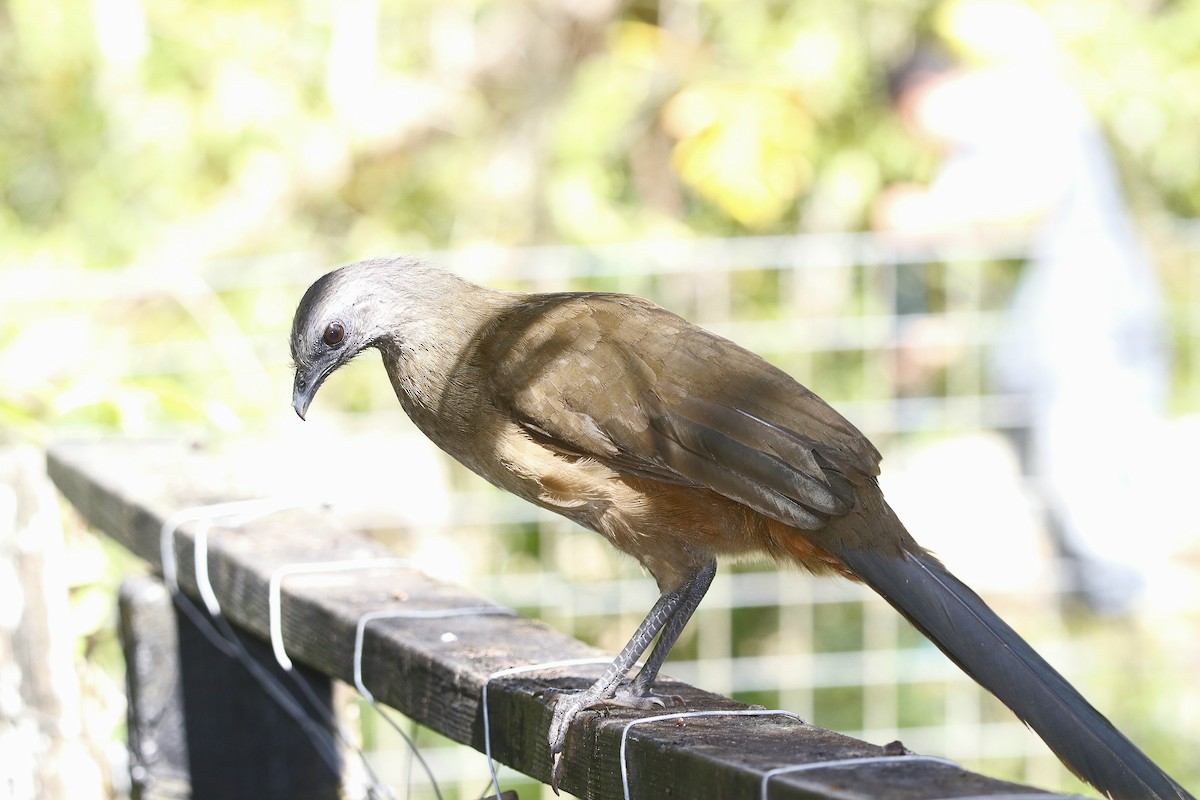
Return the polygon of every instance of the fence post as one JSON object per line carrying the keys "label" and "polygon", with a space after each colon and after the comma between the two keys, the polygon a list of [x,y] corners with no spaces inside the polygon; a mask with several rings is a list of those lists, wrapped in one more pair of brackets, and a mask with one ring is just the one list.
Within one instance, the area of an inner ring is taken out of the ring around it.
{"label": "fence post", "polygon": [[[253,679],[245,664],[216,647],[176,605],[165,585],[155,577],[140,577],[124,580],[119,594],[120,630],[127,670],[130,771],[133,800],[167,800],[192,797],[253,798],[286,798],[290,800],[332,800],[338,797],[339,775],[320,758],[306,733]],[[266,646],[249,634],[240,637],[251,659],[288,687],[293,679],[283,673]],[[332,680],[299,664],[293,668],[323,705],[322,713],[331,712]]]}

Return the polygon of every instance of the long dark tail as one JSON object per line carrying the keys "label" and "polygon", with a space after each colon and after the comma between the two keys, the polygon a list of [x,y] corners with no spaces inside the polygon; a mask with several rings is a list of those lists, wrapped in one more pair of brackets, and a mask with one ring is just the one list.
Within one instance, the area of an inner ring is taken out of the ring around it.
{"label": "long dark tail", "polygon": [[1072,772],[1114,800],[1194,800],[1191,795],[1152,762],[984,603],[975,593],[926,553],[904,551],[898,556],[867,550],[851,549],[836,555],[873,589],[881,595],[969,675],[997,697],[1038,734]]}

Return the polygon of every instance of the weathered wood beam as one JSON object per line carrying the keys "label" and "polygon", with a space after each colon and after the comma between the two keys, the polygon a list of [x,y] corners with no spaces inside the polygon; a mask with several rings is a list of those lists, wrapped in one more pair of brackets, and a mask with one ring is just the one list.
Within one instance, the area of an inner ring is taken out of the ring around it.
{"label": "weathered wood beam", "polygon": [[[624,797],[620,753],[623,737],[632,798],[758,798],[763,774],[781,766],[885,755],[883,748],[780,716],[717,716],[650,723],[622,731],[644,713],[614,710],[582,716],[568,737],[565,789],[590,800],[613,800]],[[366,686],[377,699],[450,738],[484,750],[482,692],[492,673],[511,667],[602,655],[598,651],[532,620],[506,614],[444,618],[380,619],[371,624],[364,639],[362,666]],[[57,446],[49,453],[48,468],[53,481],[86,520],[161,571],[160,532],[164,521],[183,508],[252,497],[254,466],[217,450],[179,444],[110,441]],[[490,605],[470,592],[412,569],[384,569],[292,577],[283,582],[282,629],[290,657],[325,674],[352,682],[356,623],[365,613],[387,609],[441,609]],[[215,526],[208,537],[208,575],[224,616],[260,637],[268,638],[268,583],[282,565],[397,557],[374,541],[338,527],[329,512],[293,509],[227,531]],[[976,775],[945,763],[897,758],[853,767],[827,767],[773,778],[769,797],[909,800],[1026,794],[1034,790]],[[551,766],[545,742],[555,691],[586,686],[602,669],[598,666],[520,675],[491,681],[488,690],[492,753],[498,760],[545,782]],[[187,594],[198,596],[193,555],[196,524],[185,524],[173,539],[180,585]],[[662,687],[684,699],[686,710],[746,710],[747,706],[678,682]]]}

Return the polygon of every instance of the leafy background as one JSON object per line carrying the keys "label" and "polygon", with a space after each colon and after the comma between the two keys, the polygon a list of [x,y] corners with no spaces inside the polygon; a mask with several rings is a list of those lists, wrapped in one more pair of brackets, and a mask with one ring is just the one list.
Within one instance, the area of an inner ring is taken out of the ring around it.
{"label": "leafy background", "polygon": [[[706,233],[782,232],[860,227],[873,196],[889,181],[920,176],[932,163],[909,143],[889,112],[880,78],[920,34],[956,35],[944,5],[893,0],[870,2],[542,2],[180,2],[11,0],[0,19],[4,64],[0,162],[5,202],[1,230],[9,263],[112,268],[176,253],[200,257],[315,250],[335,260],[368,252],[495,243],[593,242]],[[1048,0],[1034,5],[1052,31],[1083,94],[1109,131],[1140,213],[1148,219],[1195,217],[1200,210],[1200,167],[1195,156],[1194,120],[1200,117],[1200,6],[1193,2]],[[998,30],[981,46],[973,32],[958,34],[978,49],[1022,47],[1022,30]]]}
{"label": "leafy background", "polygon": [[[923,36],[936,36],[973,59],[1021,51],[1029,32],[1020,25],[965,26],[955,22],[958,3],[853,0],[844,3],[699,0],[619,3],[615,0],[471,2],[172,2],[168,0],[11,0],[0,7],[0,193],[0,238],[8,287],[41,281],[33,299],[56,300],[47,271],[108,270],[141,264],[149,281],[190,296],[189,324],[159,308],[111,309],[104,350],[116,353],[121,337],[161,337],[162,325],[199,324],[210,339],[254,332],[258,310],[181,291],[190,267],[223,258],[303,253],[326,265],[380,252],[554,243],[584,244],[693,236],[855,230],[865,226],[873,199],[885,185],[927,176],[937,160],[910,141],[886,103],[883,74]],[[1108,132],[1144,231],[1173,243],[1181,220],[1200,214],[1200,169],[1193,123],[1200,118],[1200,3],[1048,0],[1030,6],[1059,48],[1062,63]],[[95,371],[90,360],[33,364],[89,327],[60,316],[11,308],[0,324],[0,419],[41,436],[61,422],[86,421],[119,427],[145,416],[227,425],[263,408],[252,391],[230,404],[228,387],[159,382],[142,395],[115,371]]]}

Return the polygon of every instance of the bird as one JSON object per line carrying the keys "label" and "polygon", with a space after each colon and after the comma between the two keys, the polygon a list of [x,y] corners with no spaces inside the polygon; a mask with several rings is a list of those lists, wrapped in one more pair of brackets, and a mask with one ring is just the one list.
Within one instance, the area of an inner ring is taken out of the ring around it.
{"label": "bird", "polygon": [[[659,670],[708,589],[721,558],[758,554],[823,575],[838,575],[871,587],[973,679],[997,697],[1044,740],[1071,772],[1114,800],[1195,800],[1092,705],[980,598],[913,538],[886,501],[878,483],[881,454],[855,426],[808,388],[752,352],[636,295],[593,292],[523,293],[482,287],[415,257],[373,258],[340,267],[317,279],[299,301],[289,339],[294,368],[293,407],[302,420],[328,376],[366,349],[376,349],[400,404],[415,425],[440,448],[490,483],[597,533],[641,564],[657,582],[661,597],[593,686],[557,696],[548,735],[555,791],[565,769],[562,755],[571,723],[581,711],[611,703],[647,709],[670,701],[653,692]],[[625,680],[644,654],[644,664],[633,679]]]}

